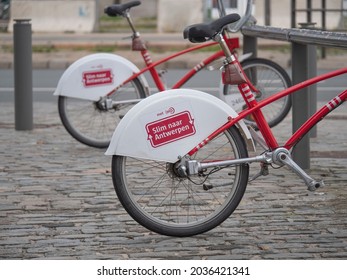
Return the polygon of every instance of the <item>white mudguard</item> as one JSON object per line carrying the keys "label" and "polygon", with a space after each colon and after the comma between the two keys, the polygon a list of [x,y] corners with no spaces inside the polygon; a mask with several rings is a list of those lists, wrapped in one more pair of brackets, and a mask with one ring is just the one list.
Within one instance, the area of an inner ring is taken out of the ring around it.
{"label": "white mudguard", "polygon": [[[120,85],[132,75],[140,71],[132,62],[120,56],[114,54],[100,53],[88,55],[76,61],[66,69],[59,81],[54,95],[60,95],[96,101],[116,88]],[[139,77],[142,84],[148,91],[148,84],[142,74]]]}
{"label": "white mudguard", "polygon": [[232,85],[232,87],[235,87],[235,94],[230,94],[224,95],[224,85],[223,81],[220,81],[219,89],[219,93],[218,97],[226,103],[231,107],[237,112],[241,112],[243,109],[245,105],[245,102],[242,96],[239,92],[237,88],[237,85]]}
{"label": "white mudguard", "polygon": [[[228,117],[236,117],[237,113],[232,108],[222,101],[212,95],[199,91],[188,89],[176,89],[161,92],[150,96],[134,106],[124,117],[116,128],[107,151],[105,155],[116,155],[129,156],[147,159],[169,162],[173,163],[177,161],[179,156],[183,156],[209,136],[214,131],[228,121]],[[252,138],[248,129],[242,120],[238,125],[241,132],[245,138],[246,142],[250,141],[254,148]]]}

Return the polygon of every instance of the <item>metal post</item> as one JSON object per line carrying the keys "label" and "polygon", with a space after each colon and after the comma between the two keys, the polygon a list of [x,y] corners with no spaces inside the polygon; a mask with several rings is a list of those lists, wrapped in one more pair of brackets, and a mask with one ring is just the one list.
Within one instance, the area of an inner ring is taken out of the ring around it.
{"label": "metal post", "polygon": [[33,100],[32,77],[32,47],[31,28],[30,19],[15,19],[15,22],[13,30],[14,52],[14,67],[15,107],[15,130],[33,130]]}
{"label": "metal post", "polygon": [[295,28],[296,26],[296,0],[291,0],[291,28]]}
{"label": "metal post", "polygon": [[250,57],[257,57],[257,39],[256,37],[248,36],[244,35],[243,38],[243,52],[244,54],[248,53],[252,53],[252,56]]}
{"label": "metal post", "polygon": [[[307,47],[307,61],[308,67],[307,69],[308,73],[308,77],[311,78],[317,76],[317,47],[314,45],[306,45]],[[317,84],[313,84],[308,88],[309,94],[309,116],[311,116],[316,112],[317,108]],[[314,29],[315,23],[309,22],[305,23],[299,23],[300,27],[301,28],[310,29]],[[310,131],[309,133],[310,137],[317,137],[317,126],[314,126]]]}
{"label": "metal post", "polygon": [[[308,51],[308,74],[309,78],[311,78],[317,76],[317,47],[313,45],[307,45]],[[317,84],[313,84],[308,88],[309,92],[309,116],[312,116],[317,110]],[[310,131],[309,137],[317,137],[317,126],[314,126]]]}
{"label": "metal post", "polygon": [[[322,8],[322,12],[321,16],[322,24],[322,30],[326,30],[326,0],[322,0],[322,4],[321,2]],[[321,48],[321,58],[324,59],[326,58],[326,49],[323,45]]]}
{"label": "metal post", "polygon": [[306,7],[307,21],[308,23],[312,22],[312,2],[311,0],[307,0],[307,9]]}
{"label": "metal post", "polygon": [[270,26],[271,24],[271,0],[265,0],[265,8],[264,6],[265,14],[265,24],[266,26]]}
{"label": "metal post", "polygon": [[[249,57],[253,58],[257,57],[257,37],[248,36],[244,35],[243,38],[243,53],[246,54],[250,53],[253,54]],[[252,80],[253,84],[256,84],[257,82],[257,73],[256,69],[251,69],[251,71],[250,75],[252,76]]]}
{"label": "metal post", "polygon": [[[308,47],[309,46],[297,43],[292,43],[292,74],[293,84],[297,84],[308,79],[309,78],[308,51]],[[292,108],[293,124],[292,123],[293,134],[309,117],[310,112],[309,105],[309,88],[303,88],[303,89],[292,94]],[[293,159],[301,168],[306,169],[310,169],[310,147],[309,136],[305,135],[293,150]]]}

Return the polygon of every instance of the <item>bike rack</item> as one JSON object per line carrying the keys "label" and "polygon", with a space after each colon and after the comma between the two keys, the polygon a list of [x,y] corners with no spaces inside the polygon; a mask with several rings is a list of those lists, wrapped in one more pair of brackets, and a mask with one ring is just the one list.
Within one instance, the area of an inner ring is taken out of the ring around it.
{"label": "bike rack", "polygon": [[[257,38],[269,39],[273,40],[286,41],[292,43],[292,78],[293,84],[297,84],[312,77],[317,75],[316,46],[347,48],[347,33],[295,28],[290,29],[265,26],[252,25],[242,27],[241,31],[244,37],[244,51],[251,52],[256,56],[257,42]],[[316,84],[315,86],[307,87],[292,95],[292,113],[293,117],[292,128],[295,132],[316,110]],[[293,151],[293,158],[302,169],[310,169],[310,148],[309,135],[306,135],[295,147]]]}

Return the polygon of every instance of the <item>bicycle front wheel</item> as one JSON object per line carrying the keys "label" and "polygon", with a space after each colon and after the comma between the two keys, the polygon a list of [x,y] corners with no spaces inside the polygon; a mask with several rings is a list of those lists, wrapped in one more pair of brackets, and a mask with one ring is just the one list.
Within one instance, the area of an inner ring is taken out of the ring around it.
{"label": "bicycle front wheel", "polygon": [[[112,177],[115,190],[120,201],[127,212],[140,224],[150,230],[165,235],[183,237],[199,234],[207,231],[217,226],[232,214],[241,200],[245,191],[248,180],[249,168],[248,164],[237,165],[206,170],[198,175],[186,177],[180,176],[175,168],[175,164],[114,155],[112,161]],[[237,128],[232,127],[214,139],[196,153],[194,159],[203,162],[208,162],[247,157],[248,155],[244,140]]]}
{"label": "bicycle front wheel", "polygon": [[[291,79],[285,70],[275,62],[266,59],[258,58],[245,60],[241,63],[243,70],[251,82],[259,91],[256,95],[256,100],[260,101],[281,91],[291,86]],[[262,108],[262,111],[270,127],[272,127],[280,123],[287,115],[291,108],[291,100],[290,96],[286,96]],[[244,101],[238,90],[237,86],[225,85],[224,86],[223,92],[226,102],[239,112],[243,110],[246,106]],[[257,126],[250,115],[245,121],[256,127]]]}
{"label": "bicycle front wheel", "polygon": [[[110,142],[111,137],[116,127],[121,119],[131,107],[132,107],[136,104],[132,102],[114,105],[112,109],[105,108],[97,102],[88,100],[63,96],[59,96],[58,103],[58,109],[61,120],[65,128],[73,138],[86,145],[97,148],[107,148]],[[138,79],[134,79],[134,80],[120,88],[110,97],[114,101],[122,101],[138,99],[147,97],[146,96],[145,90]]]}

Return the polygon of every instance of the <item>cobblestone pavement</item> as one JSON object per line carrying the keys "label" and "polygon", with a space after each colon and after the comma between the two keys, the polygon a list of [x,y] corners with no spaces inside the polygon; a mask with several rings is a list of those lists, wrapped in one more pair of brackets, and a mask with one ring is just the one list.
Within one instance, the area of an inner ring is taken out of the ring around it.
{"label": "cobblestone pavement", "polygon": [[[238,209],[220,226],[207,233],[188,238],[176,238],[163,236],[150,232],[133,221],[121,206],[113,189],[110,171],[111,158],[103,155],[103,151],[84,146],[71,138],[64,129],[59,119],[56,103],[34,103],[34,131],[15,131],[14,125],[13,103],[1,103],[0,110],[0,259],[272,259],[347,259],[347,172],[347,132],[346,128],[347,108],[344,104],[334,112],[331,117],[318,125],[318,137],[311,140],[312,157],[310,174],[314,177],[325,179],[326,187],[314,193],[307,191],[301,180],[284,168],[270,171],[270,175],[250,184]],[[276,128],[276,134],[282,139],[291,131],[291,115]],[[251,167],[251,173],[257,172],[258,166],[254,163]]]}

